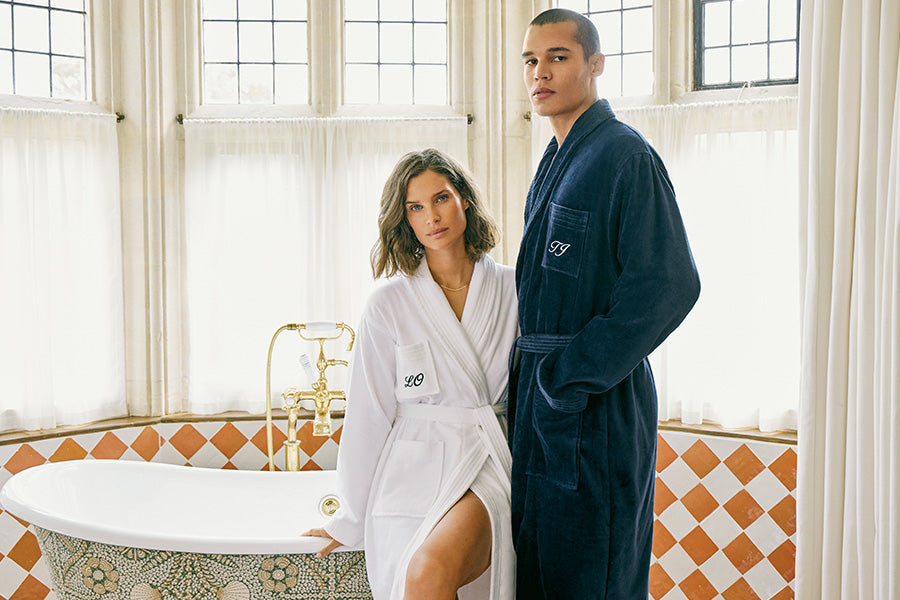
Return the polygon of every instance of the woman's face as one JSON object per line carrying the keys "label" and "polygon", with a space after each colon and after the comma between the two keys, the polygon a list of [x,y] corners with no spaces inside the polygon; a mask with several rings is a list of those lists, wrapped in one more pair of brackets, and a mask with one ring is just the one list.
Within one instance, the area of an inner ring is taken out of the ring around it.
{"label": "woman's face", "polygon": [[455,188],[445,176],[429,170],[409,180],[406,197],[406,219],[426,252],[465,251],[464,233],[466,228],[466,210],[469,206],[469,202],[461,197]]}

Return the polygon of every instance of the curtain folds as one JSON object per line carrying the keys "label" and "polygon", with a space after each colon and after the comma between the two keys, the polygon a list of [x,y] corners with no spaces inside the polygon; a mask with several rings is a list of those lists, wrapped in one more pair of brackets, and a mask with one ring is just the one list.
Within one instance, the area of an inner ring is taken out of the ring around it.
{"label": "curtain folds", "polygon": [[[661,155],[669,172],[683,216],[702,283],[700,299],[685,321],[651,357],[659,393],[659,419],[692,424],[711,422],[730,428],[752,428],[764,431],[796,429],[799,388],[799,255],[797,247],[797,98],[776,98],[761,100],[683,104],[617,109],[617,117],[640,131]],[[544,119],[537,119],[532,152],[538,157],[552,134]]]}
{"label": "curtain folds", "polygon": [[798,475],[797,597],[803,600],[826,598],[891,600],[900,598],[900,450],[897,440],[900,429],[900,197],[900,4],[893,0],[826,0],[803,4],[801,14],[800,121],[801,220],[807,235],[802,263],[803,293],[802,367]]}
{"label": "curtain folds", "polygon": [[0,109],[0,277],[5,291],[0,295],[0,377],[4,394],[0,403],[0,431],[12,429],[41,429],[127,415],[125,396],[122,255],[116,123],[112,115],[76,115],[63,112],[22,109]]}
{"label": "curtain folds", "polygon": [[[205,414],[231,410],[264,410],[266,356],[270,337],[283,324],[321,320],[346,322],[354,327],[373,285],[368,253],[377,237],[377,217],[382,188],[397,159],[410,150],[433,146],[451,154],[464,164],[468,161],[465,117],[441,119],[312,119],[233,121],[185,120],[185,264],[183,286],[186,306],[182,366],[188,411]],[[303,385],[307,380],[297,358],[316,349],[299,343],[295,332],[279,336],[273,359],[273,406],[280,407],[279,393],[286,385]],[[330,385],[342,385],[344,368],[334,367],[327,371]],[[325,350],[342,359],[346,341]]]}

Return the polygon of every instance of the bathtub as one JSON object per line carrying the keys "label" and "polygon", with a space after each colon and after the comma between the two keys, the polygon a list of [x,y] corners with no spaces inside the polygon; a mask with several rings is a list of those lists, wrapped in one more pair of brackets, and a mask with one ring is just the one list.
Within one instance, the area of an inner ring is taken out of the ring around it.
{"label": "bathtub", "polygon": [[322,524],[337,501],[335,471],[283,472],[236,471],[117,460],[84,460],[44,464],[15,474],[0,490],[0,507],[32,525],[51,573],[57,598],[64,600],[113,599],[148,600],[187,599],[196,600],[305,599],[363,600],[371,598],[366,578],[364,556],[359,548],[342,548],[321,560],[314,553],[326,543],[320,538],[301,538],[299,533]]}

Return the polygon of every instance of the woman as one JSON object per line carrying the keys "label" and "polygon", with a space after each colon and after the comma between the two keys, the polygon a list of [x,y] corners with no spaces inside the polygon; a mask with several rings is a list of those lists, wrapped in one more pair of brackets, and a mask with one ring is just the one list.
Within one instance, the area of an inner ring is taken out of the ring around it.
{"label": "woman", "polygon": [[505,436],[507,357],[517,332],[514,269],[496,264],[486,253],[496,244],[498,233],[470,176],[456,161],[434,149],[406,154],[395,167],[383,190],[379,219],[379,239],[371,254],[374,277],[399,275],[375,290],[361,318],[350,376],[347,407],[337,465],[342,506],[324,527],[303,534],[332,538],[318,555],[323,556],[338,546],[364,544],[369,581],[375,600],[454,598],[512,599],[514,595],[514,558],[510,528],[509,477],[511,460]]}

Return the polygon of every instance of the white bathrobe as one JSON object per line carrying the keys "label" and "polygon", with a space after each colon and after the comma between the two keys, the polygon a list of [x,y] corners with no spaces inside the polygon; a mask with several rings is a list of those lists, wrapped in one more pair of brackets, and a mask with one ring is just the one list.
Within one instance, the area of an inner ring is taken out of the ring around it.
{"label": "white bathrobe", "polygon": [[492,530],[491,569],[477,581],[460,591],[460,598],[507,600],[514,598],[515,560],[511,536],[509,482],[511,459],[505,435],[505,419],[508,353],[517,333],[516,293],[513,268],[497,265],[488,255],[476,262],[461,320],[457,319],[439,286],[433,280],[424,259],[413,277],[394,278],[375,290],[367,305],[358,328],[357,345],[350,368],[347,411],[342,430],[337,465],[342,506],[324,528],[345,546],[364,546],[370,586],[375,600],[401,600],[404,592],[406,570],[411,556],[445,513],[469,488],[480,498],[489,513]]}

